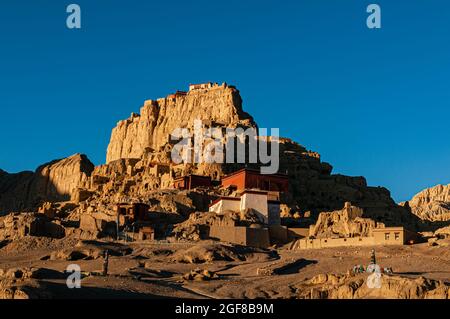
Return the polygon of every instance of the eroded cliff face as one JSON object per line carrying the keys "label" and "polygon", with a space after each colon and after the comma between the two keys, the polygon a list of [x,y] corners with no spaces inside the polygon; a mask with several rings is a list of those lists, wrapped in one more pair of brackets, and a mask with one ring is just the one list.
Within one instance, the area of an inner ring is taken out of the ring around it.
{"label": "eroded cliff face", "polygon": [[56,160],[41,166],[34,172],[23,172],[16,174],[9,174],[2,171],[0,174],[0,213],[15,211],[34,210],[41,204],[46,201],[66,201],[70,200],[71,194],[77,187],[88,179],[94,169],[94,166],[85,155],[77,154],[61,160]]}
{"label": "eroded cliff face", "polygon": [[61,200],[61,198],[69,200],[72,193],[78,186],[88,179],[94,169],[94,166],[86,156],[81,154],[76,154],[64,159],[51,162],[42,166],[37,169],[32,186],[36,193],[51,201]]}
{"label": "eroded cliff face", "polygon": [[234,87],[223,84],[206,89],[195,89],[186,93],[180,92],[161,99],[146,101],[139,114],[132,114],[130,118],[119,122],[113,130],[107,152],[106,163],[125,158],[141,158],[148,149],[157,151],[168,143],[170,134],[177,128],[192,128],[195,120],[208,121],[221,126],[233,127],[242,126],[256,126],[253,120],[242,108],[242,100],[238,90]]}
{"label": "eroded cliff face", "polygon": [[412,200],[408,202],[411,209],[411,212],[423,220],[432,221],[450,221],[450,184],[445,186],[443,185],[438,185],[434,187],[426,189],[414,196]]}

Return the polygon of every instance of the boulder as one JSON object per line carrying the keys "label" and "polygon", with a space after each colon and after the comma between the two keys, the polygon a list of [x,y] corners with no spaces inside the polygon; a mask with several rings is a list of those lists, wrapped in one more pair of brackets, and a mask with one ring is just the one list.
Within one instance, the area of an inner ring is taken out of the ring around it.
{"label": "boulder", "polygon": [[80,221],[80,229],[84,231],[95,233],[101,232],[105,227],[106,226],[106,222],[104,220],[95,218],[91,215],[86,214],[81,216]]}

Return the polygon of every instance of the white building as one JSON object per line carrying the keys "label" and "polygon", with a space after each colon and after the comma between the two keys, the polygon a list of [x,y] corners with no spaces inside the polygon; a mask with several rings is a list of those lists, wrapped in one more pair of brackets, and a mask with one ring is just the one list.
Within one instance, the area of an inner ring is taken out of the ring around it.
{"label": "white building", "polygon": [[215,85],[217,85],[217,83],[213,84],[212,82],[207,82],[209,83],[195,84],[190,84],[189,87],[189,91],[199,90],[204,89],[209,89],[213,87]]}
{"label": "white building", "polygon": [[240,211],[240,207],[241,199],[238,197],[222,197],[212,203],[209,207],[209,211],[211,212],[222,213],[229,210],[232,211]]}
{"label": "white building", "polygon": [[268,192],[264,191],[245,190],[237,197],[222,197],[212,203],[209,208],[209,212],[214,212],[221,214],[228,210],[233,211],[244,211],[247,209],[251,209],[259,216],[261,221],[270,226],[275,225],[280,225],[280,202],[278,201],[268,200]]}

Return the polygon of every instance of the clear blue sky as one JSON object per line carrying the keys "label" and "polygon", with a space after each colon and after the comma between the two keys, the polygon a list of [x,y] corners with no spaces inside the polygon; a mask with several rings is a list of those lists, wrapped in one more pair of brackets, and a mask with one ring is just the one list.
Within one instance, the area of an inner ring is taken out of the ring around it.
{"label": "clear blue sky", "polygon": [[[253,115],[261,127],[279,127],[282,135],[292,138],[308,148],[320,152],[324,161],[333,163],[335,173],[366,176],[369,184],[387,186],[397,201],[407,199],[421,189],[440,183],[450,183],[450,139],[449,128],[450,106],[450,3],[444,0],[376,1],[351,0],[267,1],[159,1],[71,0],[82,7],[82,30],[69,30],[65,26],[67,1],[43,0],[2,0],[0,6],[0,129],[1,143],[0,168],[12,172],[35,169],[39,164],[79,152],[87,154],[95,164],[103,164],[111,130],[117,121],[137,112],[145,99],[162,97],[178,89],[185,89],[189,83],[208,81],[227,82],[236,85],[242,92],[245,110]],[[382,7],[382,30],[370,30],[365,26],[367,5],[375,1]]]}

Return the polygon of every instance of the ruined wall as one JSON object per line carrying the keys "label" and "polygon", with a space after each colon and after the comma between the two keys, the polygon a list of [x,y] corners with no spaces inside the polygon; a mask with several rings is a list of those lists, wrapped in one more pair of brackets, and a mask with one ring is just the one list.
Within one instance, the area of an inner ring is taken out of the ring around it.
{"label": "ruined wall", "polygon": [[253,247],[262,248],[266,248],[270,246],[269,231],[265,228],[254,228],[239,226],[216,226],[210,226],[209,238],[217,239],[223,242],[227,242],[242,245]]}
{"label": "ruined wall", "polygon": [[218,226],[214,225],[210,227],[209,237],[213,239],[217,239],[223,242],[236,243],[234,244],[246,245],[247,241],[246,234],[246,227],[232,226]]}
{"label": "ruined wall", "polygon": [[296,249],[316,249],[329,248],[351,246],[372,246],[376,244],[373,237],[356,237],[352,238],[331,238],[323,239],[325,238],[315,239],[300,239],[296,244]]}
{"label": "ruined wall", "polygon": [[285,226],[277,225],[273,225],[268,227],[271,243],[278,243],[283,244],[288,242],[289,241],[288,228]]}
{"label": "ruined wall", "polygon": [[346,203],[344,208],[341,210],[330,212],[326,212],[320,213],[315,225],[311,226],[310,231],[310,236],[318,238],[344,237],[363,236],[368,236],[372,229],[376,228],[377,224],[375,221],[362,217],[364,213],[361,208],[353,206],[349,203]]}
{"label": "ruined wall", "polygon": [[270,237],[269,232],[267,228],[251,228],[247,227],[246,230],[246,242],[247,246],[255,247],[260,248],[268,248],[270,245]]}

